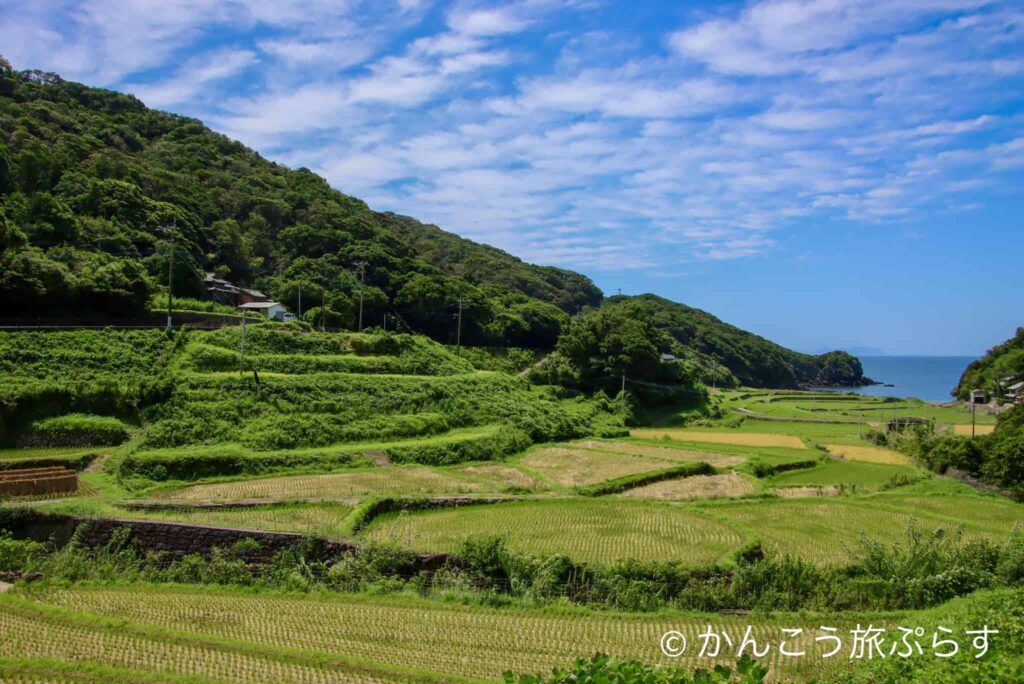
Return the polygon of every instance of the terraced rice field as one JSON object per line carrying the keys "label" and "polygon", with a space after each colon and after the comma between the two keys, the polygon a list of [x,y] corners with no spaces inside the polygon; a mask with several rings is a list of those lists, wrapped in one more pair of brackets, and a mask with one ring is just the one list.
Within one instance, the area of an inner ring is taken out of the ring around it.
{"label": "terraced rice field", "polygon": [[484,491],[497,491],[502,485],[500,479],[494,482],[478,481],[465,476],[461,477],[453,470],[433,469],[422,466],[398,466],[320,475],[302,475],[194,485],[164,495],[179,500],[210,501],[252,499],[265,499],[282,500],[312,498],[348,498],[372,495],[403,495],[454,494]]}
{"label": "terraced rice field", "polygon": [[[972,426],[969,424],[959,424],[953,426],[953,430],[956,435],[967,436],[972,436]],[[973,434],[978,435],[984,435],[994,433],[995,425],[979,425],[974,425],[974,430]]]}
{"label": "terraced rice field", "polygon": [[[729,520],[738,522],[750,528],[760,539],[766,551],[780,555],[789,553],[819,564],[840,564],[850,560],[846,549],[858,548],[862,533],[884,543],[893,543],[903,539],[908,522],[913,515],[916,526],[923,531],[930,532],[938,528],[950,529],[949,521],[905,510],[892,509],[873,506],[868,503],[858,504],[845,502],[837,498],[822,497],[775,501],[744,502],[716,507],[715,510]],[[1004,539],[1010,528],[1002,523],[1003,533],[990,527],[966,526],[964,532],[966,537]]]}
{"label": "terraced rice field", "polygon": [[805,487],[781,487],[769,489],[772,493],[784,498],[807,498],[825,496],[835,496],[841,494],[838,488],[829,486],[825,487],[807,486]]}
{"label": "terraced rice field", "polygon": [[[208,674],[215,677],[236,664],[247,681],[265,662],[247,655],[251,647],[328,655],[330,663],[341,654],[348,660],[382,664],[378,667],[418,668],[494,682],[507,668],[519,672],[544,672],[597,650],[654,663],[709,667],[717,661],[697,656],[699,649],[689,647],[683,657],[671,660],[660,652],[659,637],[668,630],[680,630],[691,645],[699,642],[696,635],[711,622],[717,630],[725,630],[737,645],[748,624],[759,644],[783,639],[780,626],[805,628],[794,644],[809,653],[806,658],[783,658],[775,647],[764,660],[773,668],[773,678],[802,678],[824,674],[848,661],[815,657],[828,645],[813,642],[819,625],[811,619],[793,616],[771,620],[758,616],[622,615],[594,612],[559,613],[514,609],[493,609],[392,597],[324,596],[307,598],[167,588],[78,588],[48,592],[45,603],[67,609],[125,619],[138,625],[183,635],[184,645],[191,639],[238,640],[241,654],[218,663],[205,663],[208,653],[196,649],[195,662],[188,663],[189,655],[170,647],[163,659],[135,649],[106,654],[107,658],[138,667],[212,667]],[[311,681],[325,681],[323,671],[264,667],[264,681],[293,681],[303,674]],[[0,617],[9,609],[0,599]],[[833,626],[848,629],[845,618]]]}
{"label": "terraced rice field", "polygon": [[895,477],[917,477],[925,473],[910,465],[891,465],[833,459],[825,459],[813,468],[788,471],[772,477],[768,482],[775,487],[810,486],[834,486],[843,485],[849,488],[854,488],[859,492],[876,490]]}
{"label": "terraced rice field", "polygon": [[351,511],[353,506],[335,503],[321,503],[317,504],[231,508],[183,509],[151,511],[126,510],[118,517],[152,520],[163,520],[210,526],[227,527],[251,530],[311,533],[326,536],[335,535],[340,524]]}
{"label": "terraced rice field", "polygon": [[636,473],[667,468],[672,463],[645,457],[587,449],[559,447],[545,447],[528,453],[520,459],[519,464],[542,475],[563,486],[571,487],[592,484]]}
{"label": "terraced rice field", "polygon": [[735,472],[708,476],[703,475],[658,482],[624,491],[621,495],[630,497],[661,500],[678,501],[719,497],[736,497],[755,492],[750,481]]}
{"label": "terraced rice field", "polygon": [[906,496],[897,492],[886,493],[871,497],[870,502],[876,502],[881,505],[893,505],[925,515],[941,516],[955,521],[1000,529],[1008,531],[1016,527],[1024,533],[1024,504],[1016,503],[1005,498],[996,496]]}
{"label": "terraced rice field", "polygon": [[525,501],[434,510],[385,516],[371,523],[364,536],[375,541],[389,541],[422,551],[454,553],[469,536],[504,535],[513,549],[530,554],[544,555],[563,554],[578,560],[607,563],[629,558],[645,560],[679,560],[694,564],[711,563],[740,546],[744,541],[743,535],[720,521],[690,509],[622,499],[558,499]]}
{"label": "terraced rice field", "polygon": [[[305,662],[286,653],[273,653],[273,649],[239,648],[197,635],[183,640],[163,630],[154,631],[122,624],[119,616],[116,621],[98,621],[66,614],[49,614],[30,604],[3,599],[0,604],[0,658],[50,659],[89,666],[96,664],[170,675],[198,677],[205,681],[272,682],[311,682],[337,680],[344,672],[346,681],[368,682],[408,681],[395,673],[389,674],[385,668],[346,668],[341,664]],[[147,593],[135,593],[131,595],[135,601],[148,601]],[[67,681],[63,676],[48,681]]]}
{"label": "terraced rice field", "polygon": [[487,463],[462,466],[451,469],[453,473],[459,476],[467,476],[476,480],[493,483],[498,486],[538,490],[544,489],[545,485],[539,480],[514,467],[498,463]]}
{"label": "terraced rice field", "polygon": [[837,444],[826,444],[825,446],[831,454],[850,460],[886,464],[910,464],[909,458],[902,453],[888,449],[871,446],[857,446]]}
{"label": "terraced rice field", "polygon": [[792,435],[749,432],[723,432],[705,431],[690,429],[639,429],[630,431],[631,436],[648,439],[662,439],[666,437],[672,440],[718,443],[758,447],[776,447],[807,448],[800,438]]}
{"label": "terraced rice field", "polygon": [[666,460],[676,463],[698,461],[707,463],[717,468],[737,465],[747,460],[741,456],[656,446],[635,442],[592,440],[584,440],[572,443],[577,446]]}

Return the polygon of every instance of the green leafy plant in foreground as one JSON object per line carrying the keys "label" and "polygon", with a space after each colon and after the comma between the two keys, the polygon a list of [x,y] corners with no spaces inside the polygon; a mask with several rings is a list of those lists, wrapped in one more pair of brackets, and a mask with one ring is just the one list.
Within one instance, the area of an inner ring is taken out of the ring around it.
{"label": "green leafy plant in foreground", "polygon": [[569,669],[555,668],[549,676],[539,675],[516,675],[510,671],[504,672],[503,681],[507,684],[567,684],[572,683],[605,684],[701,684],[724,683],[755,684],[764,681],[770,670],[745,655],[738,660],[735,673],[730,667],[718,666],[712,670],[698,669],[692,673],[682,668],[651,666],[634,659],[616,659],[602,653],[597,653],[589,659],[579,657]]}

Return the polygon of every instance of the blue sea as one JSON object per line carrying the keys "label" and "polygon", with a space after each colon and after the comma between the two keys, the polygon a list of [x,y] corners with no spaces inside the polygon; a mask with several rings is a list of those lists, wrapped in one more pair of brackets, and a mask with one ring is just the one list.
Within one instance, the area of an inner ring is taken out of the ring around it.
{"label": "blue sea", "polygon": [[961,375],[969,363],[978,357],[918,356],[886,356],[860,356],[865,375],[874,380],[896,386],[888,387],[880,385],[857,388],[852,391],[868,395],[879,396],[914,397],[933,402],[944,402],[953,400],[950,392],[957,384]]}

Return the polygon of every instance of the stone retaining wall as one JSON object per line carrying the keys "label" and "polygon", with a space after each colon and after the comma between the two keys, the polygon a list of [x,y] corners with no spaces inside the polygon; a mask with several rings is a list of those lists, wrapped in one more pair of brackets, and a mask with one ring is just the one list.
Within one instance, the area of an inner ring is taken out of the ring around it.
{"label": "stone retaining wall", "polygon": [[[259,543],[259,549],[245,554],[245,560],[254,563],[267,563],[280,551],[298,546],[309,538],[293,533],[269,532],[205,526],[171,522],[112,519],[96,519],[38,513],[33,511],[8,520],[0,519],[0,527],[7,526],[15,538],[28,538],[40,541],[52,540],[59,545],[66,544],[80,525],[86,525],[79,534],[80,542],[91,548],[105,545],[117,529],[130,528],[129,539],[142,552],[163,552],[169,563],[192,553],[209,557],[214,548],[228,548],[241,541],[250,539]],[[322,538],[311,538],[314,545],[313,556],[327,561],[357,547],[354,542]],[[455,558],[446,554],[418,554],[417,572],[434,572],[451,560],[457,562]]]}

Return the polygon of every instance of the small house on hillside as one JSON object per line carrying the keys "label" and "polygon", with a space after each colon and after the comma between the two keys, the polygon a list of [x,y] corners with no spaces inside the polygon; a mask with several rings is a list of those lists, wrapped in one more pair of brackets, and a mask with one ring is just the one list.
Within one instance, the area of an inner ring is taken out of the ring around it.
{"label": "small house on hillside", "polygon": [[260,291],[238,286],[225,279],[219,278],[213,273],[205,273],[204,284],[207,290],[208,298],[213,301],[232,306],[236,306],[256,302],[269,302],[269,297]]}
{"label": "small house on hillside", "polygon": [[255,301],[242,304],[237,308],[245,312],[258,312],[268,317],[269,319],[283,321],[294,320],[295,316],[287,311],[287,309],[280,302],[266,301]]}
{"label": "small house on hillside", "polygon": [[1012,403],[1024,403],[1024,380],[1008,386],[1006,396]]}

